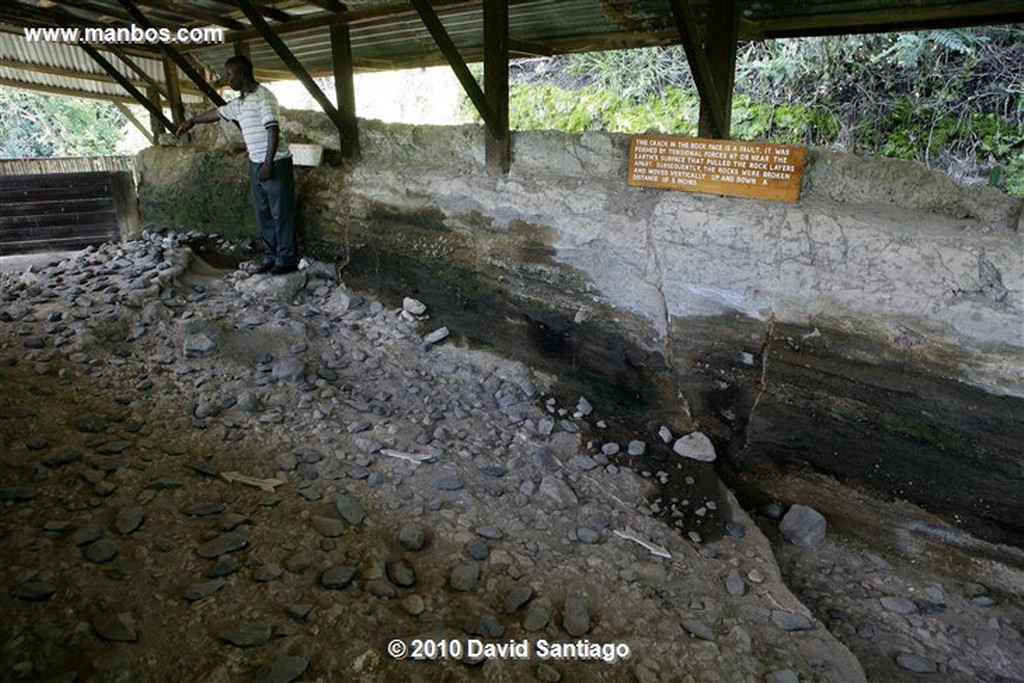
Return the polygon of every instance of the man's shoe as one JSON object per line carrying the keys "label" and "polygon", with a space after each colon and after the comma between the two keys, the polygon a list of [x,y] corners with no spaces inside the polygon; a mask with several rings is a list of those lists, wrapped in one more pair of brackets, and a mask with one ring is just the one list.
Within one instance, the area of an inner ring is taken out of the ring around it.
{"label": "man's shoe", "polygon": [[255,273],[260,274],[266,273],[271,271],[274,267],[274,261],[264,261],[256,268]]}
{"label": "man's shoe", "polygon": [[297,271],[297,265],[293,264],[285,265],[277,264],[279,265],[275,265],[268,270],[271,275],[280,275],[289,273]]}

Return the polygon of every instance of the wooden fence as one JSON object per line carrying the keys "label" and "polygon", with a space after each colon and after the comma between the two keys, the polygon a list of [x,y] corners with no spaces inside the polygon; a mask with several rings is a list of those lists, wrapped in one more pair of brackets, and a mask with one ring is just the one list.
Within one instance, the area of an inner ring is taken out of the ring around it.
{"label": "wooden fence", "polygon": [[130,157],[97,157],[95,158],[0,160],[0,255],[49,251],[73,250],[135,234],[139,226],[137,196]]}

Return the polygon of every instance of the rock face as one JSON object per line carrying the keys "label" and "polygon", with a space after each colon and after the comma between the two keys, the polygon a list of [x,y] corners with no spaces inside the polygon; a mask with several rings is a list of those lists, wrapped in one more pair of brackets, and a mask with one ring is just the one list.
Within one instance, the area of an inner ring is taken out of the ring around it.
{"label": "rock face", "polygon": [[[345,275],[358,287],[399,281],[431,300],[433,321],[453,329],[459,321],[444,313],[474,301],[475,325],[459,325],[459,335],[527,360],[571,363],[585,373],[618,383],[643,406],[662,405],[673,434],[701,430],[746,442],[744,453],[717,453],[754,472],[794,461],[955,517],[993,541],[1020,543],[1024,510],[1013,492],[1024,482],[997,473],[1021,471],[1020,451],[1024,377],[1024,266],[1020,261],[1022,201],[989,189],[963,187],[913,164],[809,150],[801,200],[791,204],[626,187],[627,135],[518,133],[513,173],[499,179],[480,168],[480,129],[459,127],[418,130],[364,123],[363,160],[350,168],[315,168],[302,186],[311,235],[325,243],[357,244]],[[200,225],[220,219],[205,213],[188,222],[178,219],[189,203],[160,211],[168,190],[207,196],[212,180],[231,176],[237,160],[227,153],[176,148],[148,151],[140,157],[140,201],[153,218]],[[294,111],[286,128],[331,148],[336,143],[327,118]],[[245,196],[223,193],[238,204],[231,216],[250,214]],[[876,476],[877,452],[899,464]],[[692,416],[673,410],[682,392],[693,407]]]}

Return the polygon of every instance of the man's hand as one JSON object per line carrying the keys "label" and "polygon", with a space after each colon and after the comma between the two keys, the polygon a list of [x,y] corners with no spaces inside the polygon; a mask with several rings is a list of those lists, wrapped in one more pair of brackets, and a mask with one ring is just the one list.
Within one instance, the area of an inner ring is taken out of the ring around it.
{"label": "man's hand", "polygon": [[176,130],[174,136],[179,137],[193,128],[195,124],[193,119],[189,118],[182,122]]}
{"label": "man's hand", "polygon": [[273,172],[273,168],[272,161],[266,160],[261,165],[258,174],[259,179],[264,181],[269,180],[272,176]]}

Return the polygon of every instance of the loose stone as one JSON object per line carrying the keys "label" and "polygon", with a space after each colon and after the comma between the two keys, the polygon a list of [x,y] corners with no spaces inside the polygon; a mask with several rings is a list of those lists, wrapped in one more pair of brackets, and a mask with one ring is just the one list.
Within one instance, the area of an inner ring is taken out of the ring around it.
{"label": "loose stone", "polygon": [[244,548],[249,545],[249,538],[244,534],[237,532],[231,532],[223,534],[204,544],[198,548],[197,552],[200,557],[211,559],[230,552],[235,552]]}
{"label": "loose stone", "polygon": [[401,545],[408,550],[415,551],[419,551],[424,547],[426,540],[425,533],[412,523],[405,523],[400,528],[398,534],[398,540]]}
{"label": "loose stone", "polygon": [[314,529],[321,535],[330,538],[341,536],[344,532],[346,527],[344,521],[339,519],[331,518],[320,516],[313,516],[312,521]]}
{"label": "loose stone", "polygon": [[85,547],[84,555],[89,561],[99,564],[112,561],[120,552],[120,548],[118,544],[110,539],[101,539]]}
{"label": "loose stone", "polygon": [[308,660],[300,656],[286,656],[278,659],[268,666],[261,667],[256,673],[256,683],[290,683],[301,677],[305,672],[309,664]]}
{"label": "loose stone", "polygon": [[576,597],[570,597],[565,600],[563,611],[563,626],[568,633],[572,636],[577,637],[584,635],[590,630],[590,617],[589,610],[586,603],[582,600]]}
{"label": "loose stone", "polygon": [[226,585],[226,581],[222,579],[214,579],[216,580],[192,584],[184,592],[182,597],[189,602],[193,602],[209,596],[217,592]]}
{"label": "loose stone", "polygon": [[219,639],[239,647],[247,648],[264,644],[271,639],[273,632],[271,625],[263,622],[247,622],[222,630],[218,634]]}
{"label": "loose stone", "polygon": [[682,457],[703,462],[713,462],[717,457],[713,445],[708,437],[700,432],[694,432],[676,440],[673,446],[673,451]]}
{"label": "loose stone", "polygon": [[334,503],[335,507],[343,519],[353,526],[359,525],[364,519],[366,514],[362,506],[356,500],[345,494],[339,493],[334,496]]}
{"label": "loose stone", "polygon": [[138,529],[142,524],[145,518],[143,510],[137,507],[124,507],[118,513],[115,522],[115,526],[121,534],[126,535]]}
{"label": "loose stone", "polygon": [[134,619],[127,613],[114,614],[102,611],[93,618],[92,625],[98,635],[105,640],[121,642],[137,642],[137,634]]}
{"label": "loose stone", "polygon": [[827,522],[823,515],[812,508],[798,504],[792,506],[782,519],[779,525],[779,529],[782,534],[789,542],[798,547],[808,549],[814,549],[821,545],[825,538],[827,529]]}
{"label": "loose stone", "polygon": [[55,585],[47,581],[33,581],[14,585],[10,590],[10,594],[17,599],[34,602],[40,602],[48,600],[56,593],[56,589]]}
{"label": "loose stone", "polygon": [[465,544],[464,548],[466,552],[471,558],[481,561],[487,559],[490,553],[490,549],[486,543],[480,539],[473,539]]}
{"label": "loose stone", "polygon": [[451,572],[449,582],[450,586],[454,589],[463,592],[472,590],[475,586],[478,580],[480,571],[479,565],[475,563],[468,563],[455,567]]}
{"label": "loose stone", "polygon": [[355,567],[344,565],[336,565],[325,570],[321,577],[321,585],[329,589],[343,589],[350,585],[355,577],[357,570]]}
{"label": "loose stone", "polygon": [[386,571],[389,580],[397,586],[404,587],[410,587],[414,585],[416,581],[415,571],[405,561],[399,560],[388,563]]}
{"label": "loose stone", "polygon": [[771,610],[771,618],[774,624],[780,628],[787,631],[794,631],[809,630],[813,627],[810,621],[806,616],[782,610]]}
{"label": "loose stone", "polygon": [[937,672],[937,666],[935,662],[912,653],[901,653],[896,656],[896,662],[899,667],[908,671],[919,674],[928,674]]}
{"label": "loose stone", "polygon": [[685,630],[693,636],[699,639],[709,641],[715,641],[714,633],[708,625],[698,620],[689,619],[683,621],[682,625]]}

